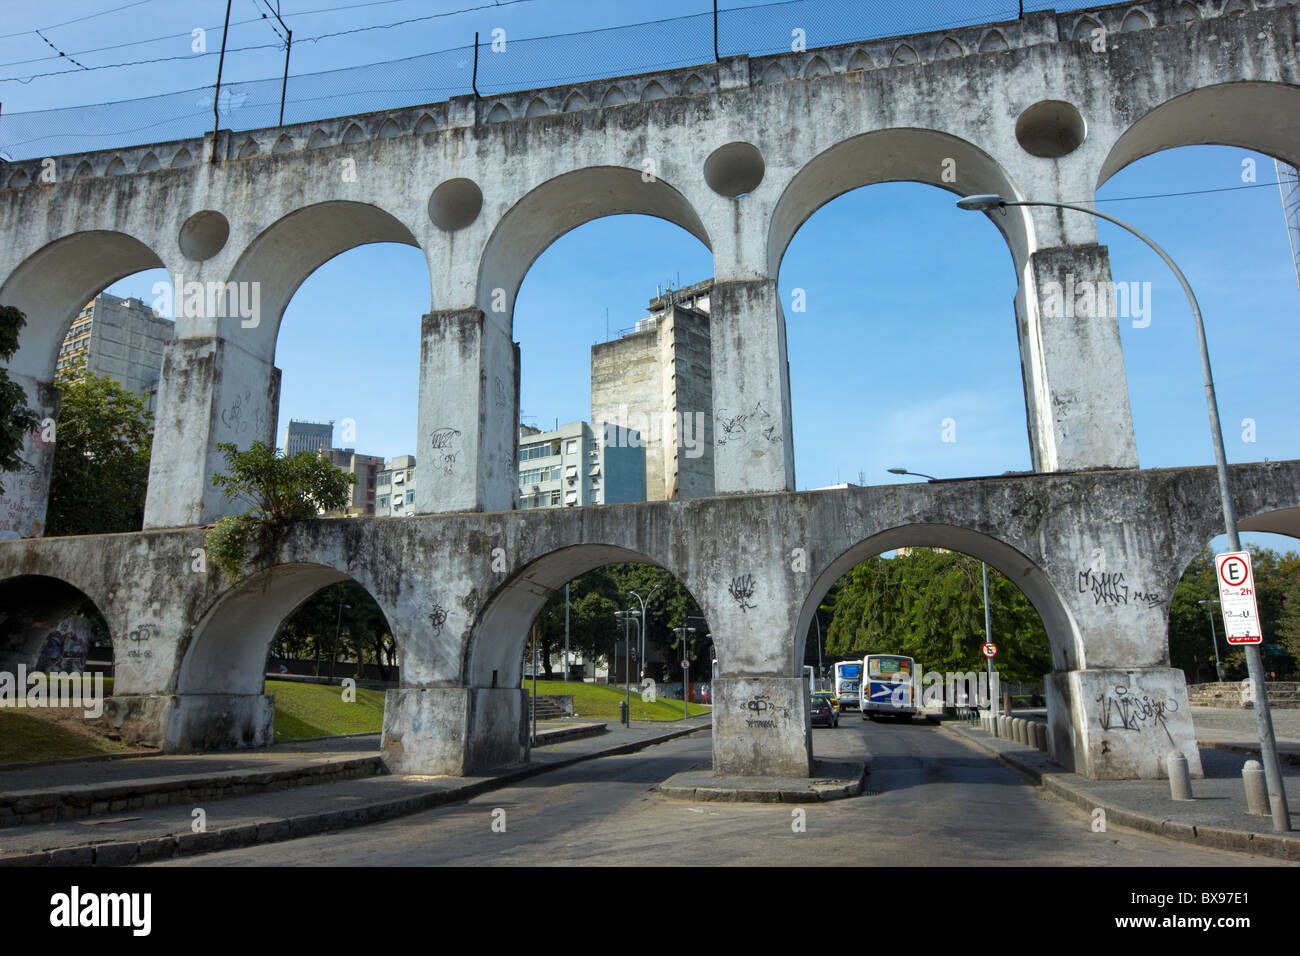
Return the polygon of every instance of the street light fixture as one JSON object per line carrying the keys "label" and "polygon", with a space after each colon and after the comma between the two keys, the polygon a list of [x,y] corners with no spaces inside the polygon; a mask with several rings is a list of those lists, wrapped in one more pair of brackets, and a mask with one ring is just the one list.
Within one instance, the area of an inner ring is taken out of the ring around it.
{"label": "street light fixture", "polygon": [[[1220,682],[1224,681],[1225,667],[1220,659],[1217,644],[1217,635],[1214,623],[1214,615],[1213,606],[1208,611],[1208,615],[1210,620],[1216,665],[1216,674]],[[1207,599],[1196,602],[1199,604],[1219,604],[1220,602],[1216,599]]]}
{"label": "street light fixture", "polygon": [[683,721],[688,717],[689,710],[688,670],[689,662],[689,653],[686,648],[686,633],[694,634],[697,630],[692,627],[678,627],[672,629],[679,635],[679,645],[685,655],[682,659],[683,681],[683,694],[684,712]]}
{"label": "street light fixture", "polygon": [[[989,212],[1011,206],[1060,208],[1085,213],[1112,223],[1140,239],[1166,263],[1179,281],[1191,307],[1198,341],[1210,428],[1216,463],[1216,469],[1226,532],[1230,551],[1242,551],[1236,518],[1204,325],[1199,305],[1187,279],[1173,260],[1156,242],[1134,227],[1114,217],[1083,205],[1046,201],[1023,201],[1007,200],[998,195],[982,194],[960,198],[956,205],[964,210]],[[1248,670],[1254,692],[1256,720],[1275,831],[1286,832],[1290,830],[1289,810],[1278,758],[1259,645],[1249,643],[1245,648]]]}
{"label": "street light fixture", "polygon": [[625,687],[626,703],[625,707],[627,715],[628,726],[630,726],[630,687],[631,665],[631,651],[629,631],[629,622],[633,619],[641,616],[640,612],[632,610],[615,611],[616,618],[623,621],[625,636]]}
{"label": "street light fixture", "polygon": [[938,478],[920,473],[913,472],[901,467],[893,467],[886,470],[890,473],[901,475],[912,475],[926,478],[932,482],[938,481]]}
{"label": "street light fixture", "polygon": [[335,666],[335,661],[337,654],[337,644],[339,639],[341,628],[341,611],[344,609],[351,609],[351,606],[341,602],[338,606],[338,613],[336,621],[336,633],[331,648],[331,658],[329,676],[331,682],[334,678]]}
{"label": "street light fixture", "polygon": [[640,676],[644,679],[645,657],[646,623],[646,608],[655,591],[662,587],[662,584],[653,586],[644,599],[636,592],[629,590],[628,594],[637,598],[641,605],[641,622],[640,657],[639,664],[641,668]]}

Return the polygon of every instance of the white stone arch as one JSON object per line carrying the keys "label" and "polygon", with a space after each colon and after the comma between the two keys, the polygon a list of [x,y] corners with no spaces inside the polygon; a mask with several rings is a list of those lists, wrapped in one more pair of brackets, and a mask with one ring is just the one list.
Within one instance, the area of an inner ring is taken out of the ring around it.
{"label": "white stone arch", "polygon": [[219,334],[269,361],[273,358],[283,312],[301,284],[324,263],[357,246],[388,241],[420,248],[413,229],[386,210],[370,203],[347,200],[331,200],[297,208],[279,218],[246,246],[231,271],[226,283],[259,281],[261,314],[257,327],[246,328],[237,314],[220,319]]}
{"label": "white stone arch", "polygon": [[585,543],[564,546],[533,558],[492,591],[472,627],[466,644],[463,670],[468,686],[479,688],[520,688],[522,656],[528,641],[531,625],[548,600],[574,578],[606,565],[630,563],[653,565],[665,569],[692,595],[704,615],[709,614],[698,590],[691,587],[687,576],[663,559],[616,544]]}
{"label": "white stone arch", "polygon": [[1291,165],[1300,165],[1300,86],[1276,82],[1240,81],[1207,86],[1181,93],[1150,109],[1127,126],[1114,143],[1101,167],[1096,184],[1098,189],[1120,170],[1139,159],[1163,150],[1190,145],[1218,145],[1239,147],[1264,153]]}
{"label": "white stone arch", "polygon": [[118,280],[142,271],[165,267],[162,257],[145,242],[124,232],[109,230],[87,230],[73,233],[50,242],[24,258],[0,286],[0,303],[17,308],[26,314],[27,321],[19,336],[19,349],[8,366],[11,372],[47,382],[54,378],[59,348],[74,317],[95,296]]}
{"label": "white stone arch", "polygon": [[324,587],[351,580],[366,589],[385,616],[402,661],[402,637],[393,622],[400,620],[385,603],[374,582],[325,564],[295,562],[275,565],[252,574],[224,592],[202,612],[184,643],[176,678],[175,693],[183,695],[215,694],[232,695],[262,695],[265,676],[265,662],[269,647],[283,622],[301,605]]}
{"label": "white stone arch", "polygon": [[503,290],[507,317],[505,331],[512,332],[514,302],[524,277],[538,257],[562,235],[592,220],[620,214],[639,214],[657,217],[678,225],[712,249],[710,239],[699,215],[683,194],[657,177],[647,182],[641,170],[615,166],[597,166],[567,172],[538,185],[512,205],[499,219],[484,247],[479,267],[476,300],[480,309],[490,317],[499,314],[493,307],[496,289]]}
{"label": "white stone arch", "polygon": [[1012,545],[984,532],[948,524],[910,523],[872,534],[847,548],[824,567],[812,582],[800,610],[794,638],[793,664],[801,665],[804,659],[806,635],[813,622],[813,614],[836,581],[862,561],[900,547],[921,547],[944,548],[978,558],[999,571],[1021,590],[1039,615],[1047,633],[1054,669],[1058,671],[1076,670],[1084,659],[1081,632],[1067,604],[1050,577],[1036,562]]}
{"label": "white stone arch", "polygon": [[[809,160],[792,178],[773,209],[767,240],[768,275],[776,277],[790,241],[812,214],[827,203],[853,189],[885,182],[913,181],[935,186],[963,195],[990,193],[1019,198],[1022,194],[1005,169],[983,150],[960,138],[941,131],[916,128],[896,128],[869,132],[845,139]],[[990,217],[1006,240],[1020,277],[1034,248],[1032,219],[1022,210],[1007,209],[1005,215]],[[943,180],[945,159],[952,159],[960,173],[955,184]]]}

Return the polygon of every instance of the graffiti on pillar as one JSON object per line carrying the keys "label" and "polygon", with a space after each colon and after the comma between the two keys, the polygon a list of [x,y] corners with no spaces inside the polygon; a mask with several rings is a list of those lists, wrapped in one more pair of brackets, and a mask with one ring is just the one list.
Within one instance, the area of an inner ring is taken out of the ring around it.
{"label": "graffiti on pillar", "polygon": [[1119,730],[1139,732],[1157,727],[1167,731],[1166,716],[1177,711],[1177,702],[1154,698],[1145,694],[1137,696],[1126,685],[1117,685],[1108,692],[1104,692],[1096,697],[1096,701],[1102,706],[1099,718],[1102,729],[1106,731]]}
{"label": "graffiti on pillar", "polygon": [[40,537],[42,530],[40,517],[43,512],[53,454],[53,443],[43,441],[39,429],[24,435],[21,455],[22,463],[19,471],[5,475],[3,480],[4,494],[0,498],[0,530],[10,531],[19,537]]}
{"label": "graffiti on pillar", "polygon": [[788,707],[774,702],[772,696],[770,687],[765,687],[760,691],[755,693],[744,701],[744,709],[746,713],[746,726],[753,728],[776,728],[779,720],[788,720],[790,716]]}
{"label": "graffiti on pillar", "polygon": [[751,433],[747,426],[753,426],[753,432],[770,444],[782,442],[782,436],[776,425],[772,423],[772,417],[763,407],[761,402],[757,402],[751,409],[735,414],[730,414],[725,410],[721,410],[715,417],[717,425],[715,431],[717,445],[721,446],[747,438]]}
{"label": "graffiti on pillar", "polygon": [[241,394],[237,394],[228,408],[222,409],[221,420],[230,435],[236,437],[247,435],[259,436],[264,432],[265,414],[252,410],[254,405],[252,390],[246,390]]}
{"label": "graffiti on pillar", "polygon": [[429,617],[430,622],[435,635],[440,635],[441,631],[447,620],[447,610],[437,603],[433,603]]}
{"label": "graffiti on pillar", "polygon": [[499,376],[494,378],[495,400],[496,406],[503,407],[507,405],[508,401],[507,393],[504,381]]}
{"label": "graffiti on pillar", "polygon": [[457,438],[461,435],[461,431],[448,426],[433,429],[431,444],[439,464],[446,475],[451,475],[459,452]]}
{"label": "graffiti on pillar", "polygon": [[51,673],[80,673],[84,671],[90,634],[90,622],[82,615],[73,615],[60,621],[57,627],[47,635],[37,658],[35,670]]}
{"label": "graffiti on pillar", "polygon": [[128,639],[132,646],[127,652],[128,657],[134,659],[145,659],[152,658],[152,652],[146,645],[154,635],[155,629],[154,625],[142,624],[131,630],[128,634]]}
{"label": "graffiti on pillar", "polygon": [[755,581],[752,573],[733,577],[728,587],[728,591],[737,602],[743,612],[758,607],[748,601],[753,597],[755,590]]}
{"label": "graffiti on pillar", "polygon": [[1127,583],[1123,572],[1107,572],[1091,567],[1078,571],[1077,578],[1078,593],[1092,595],[1095,605],[1114,607],[1130,605],[1148,607],[1159,603],[1162,597],[1156,592],[1131,590]]}

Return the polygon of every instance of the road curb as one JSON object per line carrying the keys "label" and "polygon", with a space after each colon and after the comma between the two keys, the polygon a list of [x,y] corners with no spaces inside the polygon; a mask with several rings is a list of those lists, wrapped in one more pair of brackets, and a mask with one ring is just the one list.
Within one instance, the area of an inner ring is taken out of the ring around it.
{"label": "road curb", "polygon": [[[667,798],[695,802],[741,802],[797,804],[823,802],[856,796],[862,793],[867,769],[866,762],[850,761],[817,761],[813,776],[806,778],[768,778],[761,784],[746,786],[728,786],[726,777],[715,777],[708,771],[685,771],[656,786],[656,790]],[[835,767],[842,768],[836,774]]]}
{"label": "road curb", "polygon": [[0,867],[47,866],[118,866],[277,842],[384,821],[465,800],[531,777],[602,757],[627,754],[697,732],[713,729],[711,723],[683,728],[664,734],[545,764],[529,765],[450,790],[436,791],[349,808],[225,827],[204,833],[185,832],[116,843],[84,844],[0,857]]}
{"label": "road curb", "polygon": [[1044,789],[1090,813],[1099,808],[1104,811],[1107,825],[1115,825],[1145,833],[1206,847],[1266,856],[1291,862],[1300,861],[1300,838],[1184,823],[1137,812],[1100,801],[1093,795],[1060,779],[1057,774],[1044,774],[1036,768],[1016,759],[1015,755],[998,750],[959,728],[951,728],[962,739],[992,754],[1017,771],[1028,776]]}

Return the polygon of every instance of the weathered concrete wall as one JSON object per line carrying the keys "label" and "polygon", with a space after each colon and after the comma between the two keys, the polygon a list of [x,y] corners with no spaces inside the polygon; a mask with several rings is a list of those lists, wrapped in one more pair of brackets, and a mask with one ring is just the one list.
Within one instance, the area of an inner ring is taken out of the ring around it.
{"label": "weathered concrete wall", "polygon": [[[1168,751],[1193,739],[1183,674],[1170,668],[1166,635],[1169,601],[1181,572],[1220,529],[1213,468],[1017,476],[801,493],[730,496],[674,502],[384,519],[321,520],[304,524],[283,542],[269,567],[232,586],[213,571],[194,570],[201,530],[0,542],[0,582],[41,574],[74,584],[96,603],[112,630],[117,664],[117,712],[134,733],[178,747],[258,740],[263,669],[268,646],[280,624],[303,599],[328,584],[351,577],[373,594],[392,627],[402,663],[402,685],[387,697],[384,746],[394,767],[447,774],[526,759],[526,705],[519,686],[529,627],[546,600],[576,575],[611,562],[647,561],[673,572],[696,598],[707,621],[729,696],[718,701],[715,763],[723,771],[756,773],[799,766],[808,755],[806,704],[795,690],[812,612],[839,576],[865,557],[905,545],[951,547],[985,560],[1021,587],[1044,621],[1054,664],[1046,683],[1053,755],[1091,777],[1159,776]],[[1300,461],[1233,466],[1234,495],[1243,528],[1300,535]],[[756,699],[781,708],[780,723],[751,725],[757,706]]]}
{"label": "weathered concrete wall", "polygon": [[[1300,79],[1295,47],[1297,7],[1288,2],[1230,18],[1216,1],[1195,6],[1200,20],[1182,23],[1187,4],[1158,0],[1136,19],[1126,4],[1075,14],[1035,13],[1013,22],[752,59],[740,57],[687,69],[422,107],[132,149],[53,158],[57,182],[41,183],[39,160],[15,164],[0,194],[0,300],[29,314],[12,371],[35,382],[51,382],[58,344],[77,310],[112,280],[163,265],[184,290],[231,282],[257,291],[258,315],[232,315],[205,305],[177,316],[177,340],[222,340],[209,391],[163,380],[163,395],[190,405],[188,421],[207,403],[206,426],[168,436],[155,448],[154,481],[177,480],[151,492],[149,526],[208,521],[226,508],[206,481],[221,463],[213,450],[235,414],[258,434],[262,415],[274,420],[273,351],[283,308],[303,280],[326,260],[362,242],[393,241],[419,246],[430,264],[431,315],[477,308],[509,341],[515,296],[531,262],[561,234],[598,216],[641,212],[677,223],[712,249],[719,288],[713,306],[716,491],[784,491],[795,487],[783,321],[775,285],[784,251],[797,230],[820,205],[850,189],[878,182],[913,179],[956,192],[1083,202],[1122,165],[1160,148],[1207,142],[1241,145],[1300,163],[1300,122]],[[1039,303],[1043,278],[1074,261],[1093,278],[1104,260],[1091,216],[1023,207],[990,217],[1007,240],[1020,288],[1016,306],[1033,461],[1041,472],[1135,465],[1122,359],[1114,329],[1098,324],[1048,326]],[[477,356],[427,356],[421,384],[421,461],[449,428],[477,455],[475,479],[458,478],[445,499],[420,505],[441,510],[506,507],[514,492],[512,468],[505,466],[518,414],[508,349],[484,332]],[[23,522],[42,507],[44,488],[23,490]],[[740,419],[759,422],[740,444],[733,437]],[[1092,38],[1093,22],[1107,31],[1101,47]],[[173,360],[170,374],[185,374],[188,363]],[[1056,260],[1035,253],[1075,249]],[[1074,412],[1086,394],[1090,413]]]}

